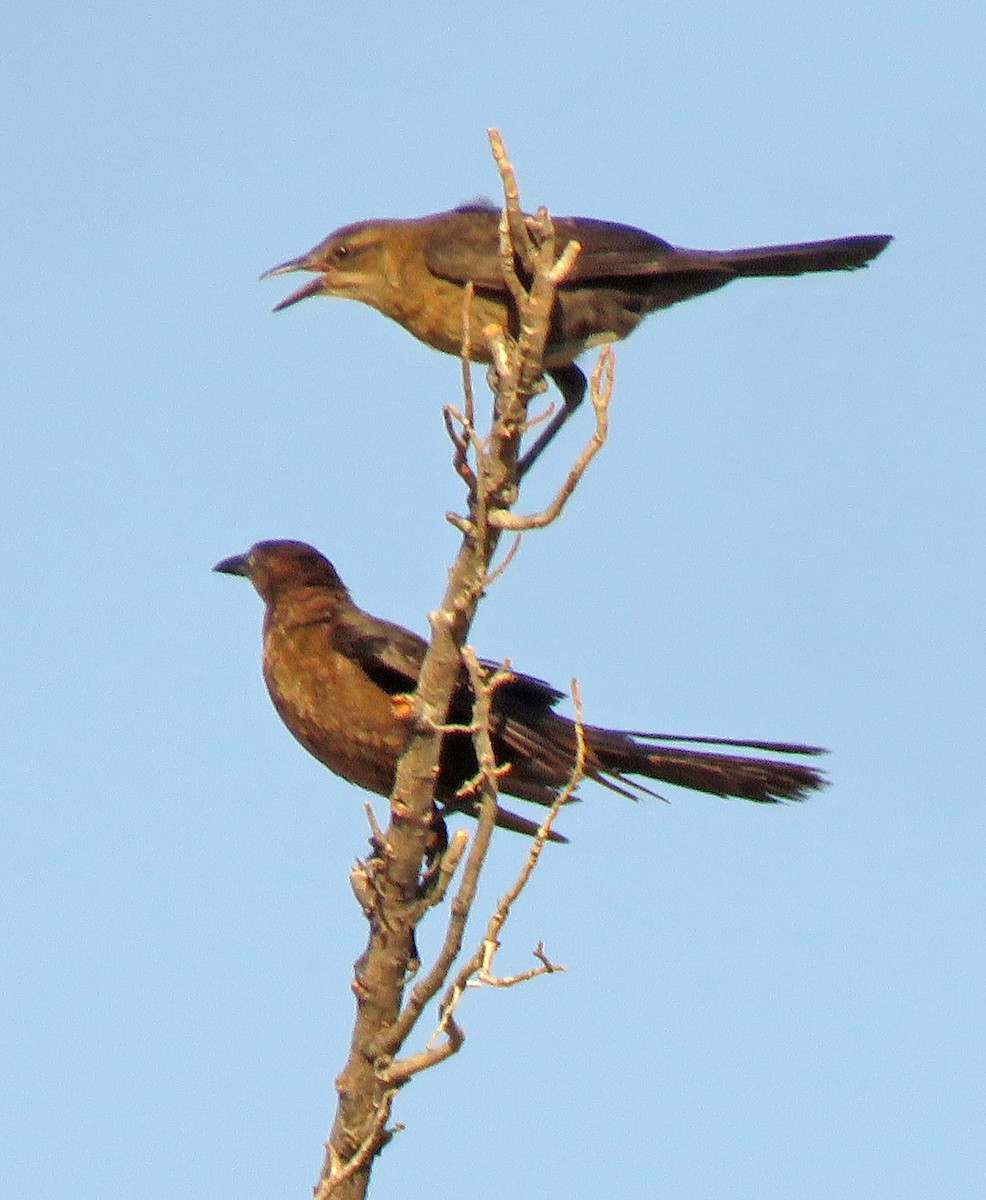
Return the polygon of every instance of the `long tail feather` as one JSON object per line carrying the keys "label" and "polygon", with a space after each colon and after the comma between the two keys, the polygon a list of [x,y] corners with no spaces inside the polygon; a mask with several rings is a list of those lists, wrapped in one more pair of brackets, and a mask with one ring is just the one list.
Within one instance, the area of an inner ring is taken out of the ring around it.
{"label": "long tail feather", "polygon": [[647,741],[648,740],[722,746],[758,750],[777,753],[803,755],[821,755],[828,752],[823,748],[811,745],[750,739],[737,739],[705,736],[647,732],[643,731],[625,731],[627,736]]}
{"label": "long tail feather", "polygon": [[[825,752],[819,747],[794,743],[653,734],[586,726],[586,776],[624,795],[655,794],[640,782],[640,777],[724,797],[736,797],[764,803],[801,799],[827,785],[824,775],[813,767],[780,759],[722,753],[679,746],[656,746],[647,743],[672,740],[781,754],[814,756]],[[575,761],[576,747],[575,725],[570,719],[551,712],[536,721],[505,720],[497,732],[507,746],[514,768],[503,778],[502,791],[541,804],[550,803],[557,789],[569,779]]]}
{"label": "long tail feather", "polygon": [[802,273],[857,269],[864,266],[881,252],[892,239],[886,235],[862,235],[817,242],[736,249],[717,253],[718,262],[742,276],[766,276],[797,275]]}
{"label": "long tail feather", "polygon": [[[773,759],[717,753],[686,748],[649,746],[641,743],[658,735],[632,735],[618,731],[592,729],[586,731],[589,744],[603,771],[624,783],[627,775],[636,775],[724,797],[731,796],[764,803],[803,799],[826,784],[824,774],[804,764]],[[792,754],[818,754],[824,752],[816,747],[796,744],[697,738],[688,740]]]}

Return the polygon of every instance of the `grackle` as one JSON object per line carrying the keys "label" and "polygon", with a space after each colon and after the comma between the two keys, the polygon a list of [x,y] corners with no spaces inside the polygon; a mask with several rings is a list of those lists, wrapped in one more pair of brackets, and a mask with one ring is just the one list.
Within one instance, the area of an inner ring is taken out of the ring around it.
{"label": "grackle", "polygon": [[[892,240],[888,235],[851,236],[825,241],[718,251],[681,249],[647,232],[626,225],[583,217],[560,217],[553,221],[558,252],[572,239],[582,246],[570,273],[558,288],[543,360],[544,370],[559,388],[564,404],[521,463],[525,471],[584,398],[587,378],[573,360],[590,347],[625,338],[650,312],[719,288],[738,277],[792,275],[863,267]],[[439,350],[458,356],[462,351],[464,286],[473,282],[471,360],[489,363],[490,351],[479,331],[490,322],[517,336],[517,315],[502,273],[499,249],[499,210],[484,204],[473,204],[415,219],[375,219],[341,227],[305,254],[270,269],[260,278],[303,270],[316,276],[274,307],[276,312],[310,296],[323,295],[360,300],[401,324],[418,339]],[[528,278],[522,262],[515,256],[518,275]]]}
{"label": "grackle", "polygon": [[[245,554],[222,560],[214,570],[249,578],[266,606],[263,628],[263,674],[274,706],[291,733],[311,754],[337,774],[368,791],[389,796],[407,736],[406,696],[416,688],[427,642],[405,628],[358,609],[331,563],[314,548],[302,542],[282,540],[259,542]],[[720,796],[764,802],[802,799],[825,784],[823,776],[809,765],[656,743],[678,741],[796,755],[815,755],[824,751],[806,745],[630,732],[585,726],[587,777],[630,798],[650,790],[630,777],[635,775]],[[510,766],[499,782],[504,794],[549,806],[572,773],[576,755],[575,722],[552,711],[564,694],[537,678],[516,673],[494,692],[491,735],[498,764]],[[442,812],[458,811],[477,816],[476,800],[458,790],[478,772],[471,735],[455,732],[444,737],[436,793]],[[469,724],[474,696],[465,669],[447,713],[450,724]],[[538,823],[498,807],[497,825],[531,835]]]}

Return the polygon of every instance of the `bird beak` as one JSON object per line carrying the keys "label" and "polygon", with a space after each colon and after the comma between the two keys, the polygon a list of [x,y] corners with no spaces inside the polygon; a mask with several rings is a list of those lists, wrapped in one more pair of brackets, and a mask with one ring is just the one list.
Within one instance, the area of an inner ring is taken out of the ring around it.
{"label": "bird beak", "polygon": [[247,577],[250,575],[249,559],[249,555],[237,555],[222,560],[215,565],[212,569],[216,572]]}
{"label": "bird beak", "polygon": [[274,276],[293,272],[298,270],[307,269],[307,264],[309,257],[309,253],[305,254],[275,266],[263,272],[259,278],[261,281]]}
{"label": "bird beak", "polygon": [[[272,311],[277,312],[311,296],[319,295],[322,290],[323,277],[319,274],[310,281],[299,288],[273,307]],[[277,273],[281,268],[275,268],[273,272],[268,272],[267,274]]]}
{"label": "bird beak", "polygon": [[[274,307],[272,311],[277,312],[321,291],[321,275],[317,275],[314,279],[302,286]],[[311,270],[310,262],[311,254],[306,254],[271,268],[263,273],[259,280],[263,280],[275,276],[301,270]]]}

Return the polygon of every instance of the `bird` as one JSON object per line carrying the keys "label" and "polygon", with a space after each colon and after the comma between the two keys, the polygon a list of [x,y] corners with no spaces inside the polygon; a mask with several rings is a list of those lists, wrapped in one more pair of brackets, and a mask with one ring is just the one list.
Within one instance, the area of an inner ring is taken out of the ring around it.
{"label": "bird", "polygon": [[[738,277],[790,275],[862,268],[888,246],[891,235],[858,235],[823,241],[716,251],[679,248],[642,229],[614,222],[583,217],[558,217],[553,220],[557,249],[574,240],[581,248],[569,273],[558,288],[543,357],[543,370],[557,385],[564,404],[522,460],[523,474],[584,399],[587,378],[574,360],[588,349],[625,338],[651,312],[721,287]],[[462,354],[465,285],[474,284],[470,327],[477,331],[492,323],[516,337],[518,330],[517,312],[502,272],[499,244],[500,210],[487,203],[474,203],[414,219],[373,219],[342,226],[304,254],[266,270],[260,279],[298,271],[312,272],[316,276],[273,307],[277,312],[319,294],[362,301],[394,320],[427,345],[455,356]],[[491,363],[491,352],[484,337],[471,336],[468,356],[474,362]],[[517,254],[514,264],[522,280],[529,276]]]}
{"label": "bird", "polygon": [[[408,736],[409,695],[416,688],[428,643],[410,630],[358,608],[332,563],[310,544],[291,540],[268,540],[216,564],[214,571],[249,578],[264,604],[262,671],[273,706],[290,732],[307,751],[336,774],[369,792],[389,797]],[[825,752],[810,745],[623,731],[584,725],[585,777],[632,799],[652,791],[633,776],[720,796],[769,803],[803,799],[827,783],[822,773],[804,763],[665,744],[681,742],[809,757]],[[577,753],[576,722],[554,711],[564,694],[542,679],[514,671],[492,694],[491,738],[498,766],[506,769],[499,781],[500,793],[548,807],[571,780]],[[471,735],[460,730],[444,734],[435,792],[438,818],[455,811],[478,817],[478,802],[467,787],[479,769]],[[447,723],[466,727],[472,719],[474,694],[464,666],[447,713]],[[533,837],[539,823],[498,805],[496,825]]]}

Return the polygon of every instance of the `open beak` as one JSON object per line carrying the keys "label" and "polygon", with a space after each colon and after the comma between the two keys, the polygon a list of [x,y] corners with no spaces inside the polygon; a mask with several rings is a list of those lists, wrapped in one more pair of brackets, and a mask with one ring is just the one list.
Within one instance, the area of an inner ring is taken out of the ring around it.
{"label": "open beak", "polygon": [[310,255],[306,253],[291,260],[286,261],[271,268],[263,272],[259,278],[261,281],[270,277],[293,272],[299,270],[308,269],[308,262]]}
{"label": "open beak", "polygon": [[[306,298],[320,294],[322,290],[322,275],[318,274],[311,280],[297,289],[284,299],[273,307],[272,312],[278,312]],[[270,275],[280,273],[283,268],[275,268],[260,278],[265,278]],[[287,269],[304,269],[297,267],[290,267]]]}
{"label": "open beak", "polygon": [[[317,275],[314,279],[299,288],[275,306],[272,311],[277,312],[311,296],[319,294],[321,287],[321,275]],[[308,265],[309,255],[304,255],[273,267],[264,272],[259,278],[263,280],[273,276],[294,272],[294,271],[311,269]]]}

